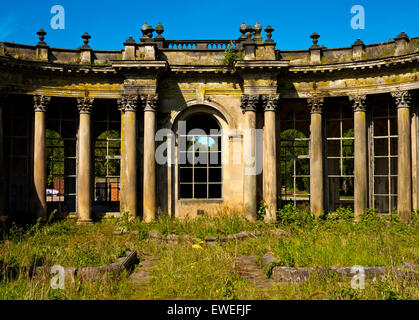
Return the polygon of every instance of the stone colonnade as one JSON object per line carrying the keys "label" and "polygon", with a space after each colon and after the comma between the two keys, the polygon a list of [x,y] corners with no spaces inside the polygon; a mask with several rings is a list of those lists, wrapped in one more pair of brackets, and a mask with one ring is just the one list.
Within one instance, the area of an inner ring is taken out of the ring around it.
{"label": "stone colonnade", "polygon": [[[417,127],[415,121],[411,119],[411,93],[407,91],[396,91],[391,94],[398,110],[398,210],[401,221],[405,222],[409,220],[411,211],[416,208],[412,201],[412,187],[415,191],[416,175],[412,175],[412,161],[416,156],[417,139],[411,139],[416,132],[411,130]],[[354,190],[355,221],[358,221],[361,215],[368,209],[369,197],[369,174],[367,104],[367,95],[359,94],[348,97],[353,104],[354,120]],[[314,94],[306,100],[311,114],[310,183],[310,204],[311,210],[318,218],[325,210],[325,178],[324,121],[323,117],[324,97]],[[277,179],[276,165],[278,161],[276,146],[275,121],[275,113],[278,109],[278,96],[262,95],[262,105],[264,112],[263,169],[263,198],[266,208],[265,221],[274,221],[279,197]],[[257,209],[256,188],[256,176],[249,174],[250,165],[245,162],[244,183],[244,204],[247,218],[255,221]],[[256,110],[259,95],[243,95],[241,105],[245,119],[245,129],[256,130]],[[255,134],[244,136],[244,151],[252,157],[256,154]]]}
{"label": "stone colonnade", "polygon": [[[156,204],[156,193],[155,189],[156,183],[155,160],[155,144],[154,140],[156,127],[156,118],[155,114],[158,99],[157,95],[149,95],[143,96],[124,94],[117,100],[119,109],[121,113],[121,170],[120,178],[121,192],[121,212],[128,212],[135,218],[138,214],[137,191],[137,128],[136,114],[139,103],[143,106],[145,127],[144,152],[144,183],[144,220],[148,222],[155,220]],[[77,202],[78,224],[92,224],[92,181],[91,114],[95,99],[85,97],[76,99],[79,112],[78,145],[77,178]],[[33,178],[34,186],[33,190],[32,209],[37,218],[45,221],[47,217],[46,188],[47,184],[46,155],[46,113],[51,97],[35,94],[34,99],[34,139]]]}
{"label": "stone colonnade", "polygon": [[[121,112],[121,212],[128,212],[135,218],[138,214],[137,189],[137,139],[136,114],[139,103],[143,107],[144,115],[144,158],[143,219],[147,222],[154,221],[156,212],[156,183],[155,144],[157,95],[139,95],[124,94],[118,100],[118,105]],[[250,134],[244,134],[244,152],[255,159],[257,151],[255,137],[257,105],[262,105],[264,113],[263,164],[263,196],[266,206],[266,221],[275,221],[278,200],[277,169],[278,156],[276,148],[276,115],[279,99],[279,95],[243,95],[241,106],[244,116],[245,129],[250,129]],[[416,153],[412,148],[410,107],[412,103],[410,91],[396,91],[391,94],[398,109],[398,209],[401,221],[408,221],[412,208],[412,154]],[[91,125],[91,112],[95,101],[91,98],[77,98],[79,114],[77,193],[77,210],[80,224],[92,223],[92,200]],[[319,217],[325,209],[325,162],[323,122],[323,113],[324,97],[312,95],[307,101],[311,116],[310,185],[311,211]],[[355,188],[355,216],[356,220],[367,210],[369,199],[368,183],[369,177],[366,105],[366,95],[355,95],[349,97],[353,104],[354,116],[355,160],[354,178]],[[45,134],[46,130],[45,113],[51,98],[37,94],[34,98],[35,121],[34,140],[33,176],[34,182],[33,210],[38,218],[46,219],[46,165]],[[244,160],[243,200],[246,216],[250,220],[255,220],[257,212],[257,177],[252,170],[254,163]]]}

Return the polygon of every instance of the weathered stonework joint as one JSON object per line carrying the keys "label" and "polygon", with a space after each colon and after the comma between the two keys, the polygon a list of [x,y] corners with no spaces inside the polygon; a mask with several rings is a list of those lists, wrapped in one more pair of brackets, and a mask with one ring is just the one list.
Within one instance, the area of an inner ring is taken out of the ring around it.
{"label": "weathered stonework joint", "polygon": [[46,112],[51,99],[51,97],[42,95],[35,95],[34,98],[34,111],[37,112]]}
{"label": "weathered stonework joint", "polygon": [[308,106],[310,110],[311,113],[321,113],[323,112],[324,98],[324,97],[317,96],[313,95],[314,96],[310,96],[307,100]]}
{"label": "weathered stonework joint", "polygon": [[267,111],[271,111],[276,112],[278,108],[279,99],[279,95],[262,95],[262,105],[265,112]]}
{"label": "weathered stonework joint", "polygon": [[255,112],[259,103],[260,99],[260,96],[258,95],[243,95],[241,99],[241,107],[243,111],[243,113],[250,111],[251,111]]}
{"label": "weathered stonework joint", "polygon": [[155,112],[157,111],[158,101],[158,95],[156,94],[151,94],[153,95],[142,96],[144,111],[148,111]]}
{"label": "weathered stonework joint", "polygon": [[83,114],[90,114],[91,112],[92,111],[94,98],[90,98],[85,97],[81,98],[77,98],[77,107],[80,113]]}
{"label": "weathered stonework joint", "polygon": [[395,101],[397,108],[411,108],[412,96],[410,92],[411,91],[395,91],[391,93],[391,94]]}
{"label": "weathered stonework joint", "polygon": [[125,94],[127,95],[123,95],[118,99],[117,104],[118,102],[118,109],[123,113],[128,111],[135,112],[136,112],[138,105],[138,95],[132,94]]}
{"label": "weathered stonework joint", "polygon": [[353,108],[354,112],[366,112],[366,106],[367,108],[366,101],[366,95],[352,95],[354,96],[349,96],[350,101],[354,102],[353,103]]}

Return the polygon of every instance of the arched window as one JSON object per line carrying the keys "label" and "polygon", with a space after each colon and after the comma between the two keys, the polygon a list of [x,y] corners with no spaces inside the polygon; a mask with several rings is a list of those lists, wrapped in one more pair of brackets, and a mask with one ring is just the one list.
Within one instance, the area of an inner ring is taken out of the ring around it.
{"label": "arched window", "polygon": [[118,202],[120,199],[119,185],[120,181],[120,138],[121,140],[120,132],[115,130],[108,130],[99,135],[96,141],[95,148],[95,161],[94,165],[95,179],[95,201],[102,202]]}
{"label": "arched window", "polygon": [[216,120],[211,116],[206,114],[195,114],[186,119],[186,134],[180,135],[179,140],[178,170],[179,178],[179,198],[184,199],[222,199],[222,191],[221,132],[220,127]]}

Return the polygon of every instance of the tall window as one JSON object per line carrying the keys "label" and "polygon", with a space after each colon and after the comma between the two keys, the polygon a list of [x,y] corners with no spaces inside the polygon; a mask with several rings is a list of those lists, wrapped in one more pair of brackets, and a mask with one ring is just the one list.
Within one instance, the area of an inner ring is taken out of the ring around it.
{"label": "tall window", "polygon": [[8,105],[4,109],[4,161],[5,186],[4,209],[7,214],[18,218],[29,212],[30,187],[31,145],[32,134],[31,131],[31,117],[34,108],[30,106],[32,101],[19,97],[14,97],[8,101]]}
{"label": "tall window", "polygon": [[120,173],[121,151],[121,137],[120,128],[121,124],[120,120],[121,116],[114,101],[106,100],[98,101],[97,107],[93,109],[93,119],[94,123],[93,128],[95,137],[97,137],[95,141],[94,158],[94,192],[95,210],[101,210],[109,212],[119,210],[120,192]]}
{"label": "tall window", "polygon": [[53,130],[47,129],[46,132],[46,144],[47,166],[47,202],[60,202],[64,201],[64,189],[65,191],[64,182],[65,173],[64,168],[65,159],[64,148],[64,142],[62,138],[59,133]]}
{"label": "tall window", "polygon": [[216,120],[211,116],[204,114],[197,114],[190,117],[186,120],[186,135],[180,135],[178,139],[182,139],[187,143],[179,143],[178,165],[179,183],[179,197],[182,199],[222,199],[222,193],[221,136],[220,127]]}
{"label": "tall window", "polygon": [[121,139],[119,131],[110,130],[101,134],[96,141],[95,150],[95,201],[112,202],[116,202],[120,200],[119,184],[120,180],[120,139]]}
{"label": "tall window", "polygon": [[280,121],[280,127],[281,131],[280,135],[281,187],[280,191],[282,204],[291,203],[296,206],[301,205],[308,205],[310,196],[310,137],[309,139],[310,115],[306,106],[299,104],[288,104],[281,108]]}
{"label": "tall window", "polygon": [[326,147],[327,161],[328,189],[328,196],[329,210],[333,211],[340,207],[353,207],[354,201],[354,125],[353,110],[351,106],[342,102],[335,102],[326,108],[326,138],[327,142]]}
{"label": "tall window", "polygon": [[76,171],[77,153],[78,112],[73,100],[64,98],[54,98],[46,114],[46,122],[47,126],[46,135],[47,176],[47,192],[48,210],[51,212],[56,209],[60,212],[76,212],[76,183],[77,175]]}
{"label": "tall window", "polygon": [[393,209],[397,207],[397,170],[398,148],[397,117],[397,110],[386,98],[377,98],[373,105],[372,112],[373,160],[373,179],[372,183],[373,193],[373,205],[379,213],[387,214],[392,212]]}

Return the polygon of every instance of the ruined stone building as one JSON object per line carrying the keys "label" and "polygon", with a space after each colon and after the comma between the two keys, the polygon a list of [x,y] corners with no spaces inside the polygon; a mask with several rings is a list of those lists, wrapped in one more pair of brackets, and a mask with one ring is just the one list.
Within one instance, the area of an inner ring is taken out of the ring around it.
{"label": "ruined stone building", "polygon": [[[240,211],[250,219],[255,219],[261,200],[265,202],[267,219],[274,219],[276,210],[288,203],[301,207],[307,206],[317,215],[343,207],[353,207],[357,217],[369,208],[375,208],[379,213],[390,214],[396,209],[404,220],[418,207],[418,103],[415,96],[419,88],[419,38],[410,38],[404,33],[385,43],[366,45],[359,39],[350,47],[330,49],[318,44],[319,34],[312,34],[313,45],[307,50],[283,51],[272,39],[273,29],[269,26],[264,30],[258,23],[253,27],[243,24],[236,40],[166,40],[161,23],[154,29],[145,23],[139,43],[131,36],[123,45],[123,49],[114,51],[93,50],[89,45],[90,34],[83,34],[84,45],[76,49],[51,48],[45,41],[45,31],[38,31],[39,41],[35,46],[4,42],[0,44],[0,179],[1,214],[17,219],[32,216],[44,218],[54,210],[77,214],[80,223],[89,223],[95,215],[117,212],[127,212],[151,222],[160,212],[179,217]],[[215,160],[196,164],[192,161],[180,162],[197,142],[209,146],[204,156]],[[251,155],[262,154],[260,174],[245,174],[250,164],[243,159],[246,149]],[[177,133],[181,122],[186,124],[188,144],[180,143],[181,135],[155,136],[162,128]],[[168,164],[155,162],[156,152],[163,141],[175,147],[167,149]],[[262,139],[256,139],[256,129],[263,129]],[[195,135],[188,130],[199,128],[204,132]]]}

